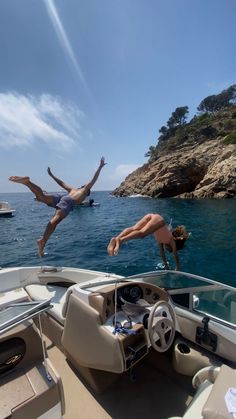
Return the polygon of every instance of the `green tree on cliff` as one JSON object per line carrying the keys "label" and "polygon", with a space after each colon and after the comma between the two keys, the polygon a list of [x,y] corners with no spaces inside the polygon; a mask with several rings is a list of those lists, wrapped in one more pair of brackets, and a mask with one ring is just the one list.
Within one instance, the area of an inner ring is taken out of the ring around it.
{"label": "green tree on cliff", "polygon": [[148,151],[149,152],[145,153],[145,157],[149,157],[150,162],[151,161],[156,159],[157,157],[157,147],[155,146],[150,146]]}
{"label": "green tree on cliff", "polygon": [[[165,126],[162,126],[159,130],[159,137],[155,146],[150,146],[148,151],[145,155],[145,157],[149,157],[149,161],[155,161],[158,157],[160,150],[164,147],[178,143],[184,142],[186,138],[195,136],[197,138],[203,136],[206,138],[213,138],[217,133],[218,127],[214,126],[214,118],[217,118],[218,111],[225,108],[232,108],[232,118],[236,118],[236,113],[234,110],[236,106],[236,83],[216,95],[211,95],[202,100],[197,109],[200,114],[194,116],[191,121],[187,124],[187,118],[189,111],[188,106],[177,107],[170,117]],[[228,133],[226,125],[221,131]],[[168,139],[172,139],[169,144]],[[219,122],[222,126],[222,121]]]}
{"label": "green tree on cliff", "polygon": [[225,107],[232,105],[236,105],[236,85],[232,85],[227,89],[223,90],[220,94],[216,95],[211,95],[202,100],[197,109],[200,112],[207,112],[212,113],[216,112]]}
{"label": "green tree on cliff", "polygon": [[171,116],[167,122],[167,126],[162,126],[159,131],[160,135],[159,137],[159,141],[161,141],[168,138],[172,135],[173,135],[176,129],[177,128],[186,124],[187,117],[189,110],[188,106],[185,106],[181,107],[177,107],[174,112],[172,112]]}
{"label": "green tree on cliff", "polygon": [[[158,139],[158,142],[162,142],[162,141],[167,139],[173,135],[174,135],[176,129],[186,124],[187,117],[189,110],[188,106],[185,106],[181,107],[177,107],[174,112],[172,112],[171,116],[167,122],[167,126],[162,126],[159,130],[160,135]],[[158,154],[158,145],[154,146],[150,146],[148,151],[145,155],[145,157],[149,157],[150,162],[151,161],[156,159]]]}
{"label": "green tree on cliff", "polygon": [[167,126],[171,129],[176,128],[185,124],[187,119],[187,116],[189,112],[189,110],[188,106],[184,106],[182,107],[177,107],[174,112],[172,112],[171,116],[167,122]]}

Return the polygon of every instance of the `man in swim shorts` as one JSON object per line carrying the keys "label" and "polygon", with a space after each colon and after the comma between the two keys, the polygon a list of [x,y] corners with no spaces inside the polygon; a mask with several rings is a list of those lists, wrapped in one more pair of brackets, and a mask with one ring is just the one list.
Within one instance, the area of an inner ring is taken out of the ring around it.
{"label": "man in swim shorts", "polygon": [[163,260],[165,268],[168,268],[168,264],[167,259],[165,253],[165,249],[173,253],[174,261],[175,259],[176,270],[179,270],[179,263],[178,250],[181,250],[184,246],[185,241],[189,238],[189,234],[184,226],[177,226],[172,232],[168,225],[166,225],[164,220],[162,216],[158,214],[147,214],[133,226],[129,227],[125,229],[118,235],[110,240],[107,250],[110,256],[116,255],[119,253],[120,247],[123,242],[129,241],[135,239],[143,238],[151,234],[153,234],[160,248],[160,254]]}
{"label": "man in swim shorts", "polygon": [[80,204],[90,194],[90,190],[98,179],[101,169],[106,165],[104,157],[102,157],[99,166],[90,182],[83,186],[79,188],[75,188],[68,185],[54,175],[52,173],[50,168],[47,169],[48,173],[56,182],[59,186],[67,191],[66,195],[59,194],[57,193],[53,194],[49,194],[43,191],[40,187],[35,184],[31,182],[30,178],[27,176],[22,177],[18,176],[13,176],[9,177],[9,180],[14,182],[23,184],[29,188],[35,195],[35,199],[46,204],[47,205],[56,209],[54,216],[52,218],[47,225],[43,235],[40,239],[37,240],[38,252],[39,256],[42,257],[44,248],[48,240],[56,228],[59,223],[73,210],[75,204]]}

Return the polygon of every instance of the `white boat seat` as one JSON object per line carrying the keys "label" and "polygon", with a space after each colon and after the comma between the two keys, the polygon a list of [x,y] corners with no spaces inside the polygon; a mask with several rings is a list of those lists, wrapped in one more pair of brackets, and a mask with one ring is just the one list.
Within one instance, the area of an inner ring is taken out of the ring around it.
{"label": "white boat seat", "polygon": [[65,316],[64,311],[68,296],[70,295],[72,286],[68,288],[60,286],[36,284],[26,285],[25,289],[32,300],[39,300],[50,299],[53,306],[48,312],[51,316],[55,318],[58,322],[64,325],[65,320]]}
{"label": "white boat seat", "polygon": [[203,408],[202,413],[202,417],[205,419],[212,419],[216,418],[227,419],[232,419],[232,415],[228,412],[225,401],[225,396],[227,392],[230,387],[236,387],[236,370],[225,365],[222,365],[220,369],[219,373],[215,381],[211,392]]}
{"label": "white boat seat", "polygon": [[[168,419],[191,419],[195,418],[202,419],[214,419],[218,418],[223,419],[232,419],[232,415],[228,413],[225,401],[225,395],[229,387],[236,387],[236,370],[233,369],[223,364],[220,368],[213,368],[209,367],[209,373],[207,378],[206,367],[199,371],[193,379],[193,383],[199,386],[197,391],[183,417],[173,417]],[[206,379],[202,382],[203,376]]]}
{"label": "white boat seat", "polygon": [[39,300],[50,299],[53,306],[48,312],[51,316],[55,318],[58,322],[64,325],[70,296],[72,293],[78,294],[78,289],[80,290],[80,284],[72,284],[69,288],[57,285],[32,284],[26,286],[25,289],[32,300]]}

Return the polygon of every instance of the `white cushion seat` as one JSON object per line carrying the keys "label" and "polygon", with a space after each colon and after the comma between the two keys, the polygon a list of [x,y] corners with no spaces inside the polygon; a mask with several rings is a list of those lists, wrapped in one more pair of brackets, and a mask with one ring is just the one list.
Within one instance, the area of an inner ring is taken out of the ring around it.
{"label": "white cushion seat", "polygon": [[53,306],[48,312],[50,314],[59,322],[64,325],[65,319],[62,313],[64,305],[66,301],[66,297],[68,290],[68,288],[60,286],[36,284],[26,285],[25,289],[32,300],[41,300],[50,299]]}
{"label": "white cushion seat", "polygon": [[[224,398],[229,387],[234,387],[236,382],[236,370],[223,364],[220,368],[216,367],[212,367],[204,368],[197,373],[193,380],[193,384],[199,386],[197,391],[182,419],[213,419],[217,418],[222,419],[231,419],[232,415],[227,410]],[[171,419],[180,419],[180,417],[172,417]]]}

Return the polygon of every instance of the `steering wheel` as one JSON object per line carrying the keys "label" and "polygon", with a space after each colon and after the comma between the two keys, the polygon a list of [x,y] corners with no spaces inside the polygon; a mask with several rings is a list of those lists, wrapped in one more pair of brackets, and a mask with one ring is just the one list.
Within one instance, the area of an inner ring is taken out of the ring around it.
{"label": "steering wheel", "polygon": [[[148,332],[150,341],[152,346],[156,351],[160,352],[164,352],[168,350],[173,342],[175,334],[175,314],[173,309],[171,305],[167,302],[160,300],[152,308],[148,320]],[[162,307],[160,315],[157,316],[157,311],[160,311],[160,306]],[[169,313],[170,318],[166,317],[166,313]],[[159,346],[156,342],[158,337]]]}

